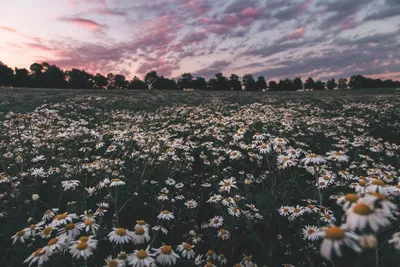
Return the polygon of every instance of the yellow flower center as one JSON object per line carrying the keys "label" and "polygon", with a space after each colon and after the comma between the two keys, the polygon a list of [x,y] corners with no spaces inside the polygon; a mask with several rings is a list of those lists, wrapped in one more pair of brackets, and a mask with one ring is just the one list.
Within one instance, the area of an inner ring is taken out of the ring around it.
{"label": "yellow flower center", "polygon": [[262,149],[266,149],[267,147],[267,145],[263,144],[259,147]]}
{"label": "yellow flower center", "polygon": [[94,224],[94,221],[90,219],[86,220],[84,222],[85,225],[90,225]]}
{"label": "yellow flower center", "polygon": [[374,179],[373,181],[372,179],[372,184],[380,186],[385,186],[385,185],[384,181],[378,179]]}
{"label": "yellow flower center", "polygon": [[357,202],[358,198],[359,199],[357,195],[356,194],[352,194],[350,193],[345,195],[345,199],[350,202]]}
{"label": "yellow flower center", "polygon": [[283,208],[283,210],[285,213],[289,212],[289,209],[287,208]]}
{"label": "yellow flower center", "polygon": [[15,234],[19,237],[22,237],[25,233],[25,231],[23,230],[20,231],[16,233],[18,234]]}
{"label": "yellow flower center", "polygon": [[382,201],[387,200],[387,197],[385,195],[375,192],[369,194],[373,196],[374,196],[378,199]]}
{"label": "yellow flower center", "polygon": [[167,210],[163,210],[162,213],[165,214],[169,214],[169,211]]}
{"label": "yellow flower center", "polygon": [[118,261],[116,260],[111,260],[110,262],[109,260],[108,267],[118,267]]}
{"label": "yellow flower center", "polygon": [[328,214],[324,214],[324,217],[327,219],[331,219],[331,216]]}
{"label": "yellow flower center", "polygon": [[310,158],[314,158],[318,157],[318,155],[313,153],[314,154],[309,154],[308,157]]}
{"label": "yellow flower center", "polygon": [[136,257],[139,259],[144,259],[148,257],[148,253],[144,250],[140,250],[136,253]]}
{"label": "yellow flower center", "polygon": [[68,214],[69,213],[62,213],[64,214],[59,214],[55,216],[55,219],[59,220],[63,220],[63,219],[67,218]]}
{"label": "yellow flower center", "polygon": [[295,213],[299,213],[301,210],[302,209],[296,208],[295,208],[293,212]]}
{"label": "yellow flower center", "polygon": [[114,177],[113,182],[119,182],[121,180],[119,178],[115,178]]}
{"label": "yellow flower center", "polygon": [[233,208],[230,210],[234,213],[237,213],[238,211],[238,209],[237,208]]}
{"label": "yellow flower center", "polygon": [[358,203],[358,205],[357,203],[353,209],[353,212],[360,215],[368,215],[374,212],[373,211],[368,205],[367,205],[363,203]]}
{"label": "yellow flower center", "polygon": [[171,246],[162,246],[161,248],[161,252],[164,254],[170,254],[172,253],[172,249]]}
{"label": "yellow flower center", "polygon": [[135,230],[135,234],[138,235],[142,235],[146,232],[145,231],[143,227],[139,227]]}
{"label": "yellow flower center", "polygon": [[229,182],[224,182],[224,186],[231,186],[231,183]]}
{"label": "yellow flower center", "polygon": [[79,238],[79,241],[82,242],[88,242],[89,238],[87,236],[83,236]]}
{"label": "yellow flower center", "polygon": [[208,250],[207,253],[208,256],[213,256],[214,255],[214,251],[212,250]]}
{"label": "yellow flower center", "polygon": [[189,251],[190,249],[191,251],[192,247],[190,244],[186,243],[184,243],[183,246],[184,249]]}
{"label": "yellow flower center", "polygon": [[205,267],[211,267],[214,265],[210,262],[207,262],[205,265]]}
{"label": "yellow flower center", "polygon": [[117,228],[116,230],[115,228],[115,233],[120,236],[125,236],[127,233],[125,229],[123,228]]}
{"label": "yellow flower center", "polygon": [[66,230],[71,230],[75,228],[75,224],[74,223],[70,223],[66,225]]}
{"label": "yellow flower center", "polygon": [[146,225],[146,222],[143,220],[139,220],[138,223],[140,225]]}
{"label": "yellow flower center", "polygon": [[87,242],[81,242],[77,244],[76,247],[78,250],[85,250],[88,246]]}
{"label": "yellow flower center", "polygon": [[31,229],[32,229],[36,228],[36,224],[32,224],[28,227]]}
{"label": "yellow flower center", "polygon": [[48,214],[52,212],[49,208],[48,210],[45,211],[45,214]]}
{"label": "yellow flower center", "polygon": [[325,230],[326,238],[334,240],[340,240],[344,239],[345,235],[345,232],[340,228],[336,226],[331,226],[333,227],[330,227]]}
{"label": "yellow flower center", "polygon": [[309,235],[315,232],[312,228],[309,228],[307,231]]}
{"label": "yellow flower center", "polygon": [[57,243],[58,241],[58,239],[57,238],[53,238],[51,239],[50,239],[47,245],[50,246],[51,246]]}
{"label": "yellow flower center", "polygon": [[43,229],[42,232],[44,235],[48,235],[52,232],[53,228],[51,227],[47,227]]}
{"label": "yellow flower center", "polygon": [[126,253],[122,252],[118,255],[118,259],[125,260],[127,257]]}
{"label": "yellow flower center", "polygon": [[332,154],[335,156],[340,156],[344,155],[342,152],[336,151]]}
{"label": "yellow flower center", "polygon": [[34,257],[38,257],[43,254],[45,253],[43,252],[45,252],[43,248],[41,248],[37,249],[34,253]]}
{"label": "yellow flower center", "polygon": [[239,153],[236,152],[232,152],[232,156],[235,156]]}
{"label": "yellow flower center", "polygon": [[365,180],[361,179],[359,182],[359,185],[364,187],[367,183]]}

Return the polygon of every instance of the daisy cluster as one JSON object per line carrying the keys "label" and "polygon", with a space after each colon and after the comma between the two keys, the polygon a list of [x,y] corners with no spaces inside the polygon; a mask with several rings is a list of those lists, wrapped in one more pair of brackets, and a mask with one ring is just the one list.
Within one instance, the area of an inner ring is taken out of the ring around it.
{"label": "daisy cluster", "polygon": [[279,102],[275,99],[243,105],[221,102],[195,106],[181,105],[160,108],[155,111],[136,111],[116,108],[101,97],[72,98],[60,103],[47,103],[39,106],[32,112],[8,113],[1,116],[0,141],[0,222],[8,238],[0,243],[4,247],[12,245],[16,248],[14,258],[25,257],[24,263],[30,266],[138,266],[264,266],[321,266],[329,261],[338,262],[340,266],[354,266],[378,259],[387,252],[400,249],[400,234],[397,209],[400,193],[399,168],[399,146],[387,131],[399,131],[399,100],[381,96],[366,100],[353,99],[307,99]]}

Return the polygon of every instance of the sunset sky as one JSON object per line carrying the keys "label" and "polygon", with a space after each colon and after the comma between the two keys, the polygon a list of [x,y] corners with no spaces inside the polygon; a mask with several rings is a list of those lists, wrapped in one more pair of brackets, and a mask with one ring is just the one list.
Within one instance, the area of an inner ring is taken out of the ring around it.
{"label": "sunset sky", "polygon": [[99,72],[103,74],[110,72],[123,74],[130,78],[136,75],[142,78],[147,71],[154,70],[168,77],[176,77],[185,72],[190,72],[195,76],[204,76],[208,78],[219,71],[229,76],[231,72],[241,76],[247,73],[266,76],[267,80],[286,77],[313,77],[325,80],[332,77],[347,77],[353,74],[362,74],[367,76],[400,79],[400,0],[208,0],[17,0],[0,2],[0,61],[11,67],[29,67],[31,63],[47,61],[64,69],[75,67],[94,73]]}

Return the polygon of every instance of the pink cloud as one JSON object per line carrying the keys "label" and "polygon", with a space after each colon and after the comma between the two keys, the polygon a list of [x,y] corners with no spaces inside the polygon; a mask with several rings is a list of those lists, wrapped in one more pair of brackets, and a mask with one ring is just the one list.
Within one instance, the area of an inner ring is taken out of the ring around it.
{"label": "pink cloud", "polygon": [[0,30],[1,30],[13,33],[17,33],[18,32],[14,29],[8,27],[2,26],[0,26]]}
{"label": "pink cloud", "polygon": [[358,24],[355,20],[355,18],[353,16],[349,16],[351,17],[346,18],[342,24],[340,26],[341,29],[346,30],[351,29],[357,26]]}
{"label": "pink cloud", "polygon": [[73,24],[79,26],[87,28],[93,31],[97,31],[103,28],[106,28],[106,26],[100,24],[92,20],[85,19],[81,18],[70,18],[62,17],[58,20],[65,22]]}
{"label": "pink cloud", "polygon": [[244,9],[239,13],[245,17],[250,17],[255,18],[261,15],[263,11],[261,8],[258,8],[248,7]]}
{"label": "pink cloud", "polygon": [[280,40],[282,41],[287,41],[294,40],[302,38],[305,32],[305,28],[303,27],[300,28],[296,30],[296,31],[285,36]]}

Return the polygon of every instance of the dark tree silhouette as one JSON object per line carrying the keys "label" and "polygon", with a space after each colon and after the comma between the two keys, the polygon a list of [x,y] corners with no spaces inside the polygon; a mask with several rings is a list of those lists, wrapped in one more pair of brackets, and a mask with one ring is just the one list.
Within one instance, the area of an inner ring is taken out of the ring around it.
{"label": "dark tree silhouette", "polygon": [[4,64],[0,61],[0,86],[11,86],[13,82],[13,77],[14,73],[13,70],[6,65]]}
{"label": "dark tree silhouette", "polygon": [[197,90],[206,90],[207,88],[207,82],[205,78],[203,77],[196,77],[196,78],[193,82],[193,88]]}
{"label": "dark tree silhouette", "polygon": [[315,83],[312,77],[308,77],[308,78],[305,83],[304,86],[305,89],[315,89]]}
{"label": "dark tree silhouette", "polygon": [[99,73],[97,73],[97,74],[93,76],[93,80],[94,86],[92,86],[96,89],[107,89],[108,81],[107,77],[106,77]]}
{"label": "dark tree silhouette", "polygon": [[147,73],[144,79],[145,82],[149,89],[151,89],[149,88],[155,89],[156,83],[159,79],[159,76],[158,76],[156,71],[151,71]]}
{"label": "dark tree silhouette", "polygon": [[315,89],[318,90],[325,90],[325,83],[319,80],[316,82],[315,83]]}
{"label": "dark tree silhouette", "polygon": [[[156,71],[151,71],[146,74],[144,81],[135,76],[131,81],[128,81],[124,75],[109,73],[106,77],[99,73],[93,75],[85,71],[74,68],[70,70],[65,71],[54,65],[44,62],[40,64],[35,62],[30,66],[29,70],[17,68],[13,69],[0,62],[0,86],[15,87],[46,88],[105,89],[143,89],[174,90],[188,88],[193,88],[197,90],[231,90],[238,91],[242,90],[253,91],[261,90],[267,88],[267,83],[263,76],[259,76],[256,81],[251,74],[244,75],[241,82],[236,74],[231,74],[229,79],[221,73],[217,73],[214,77],[208,80],[202,77],[195,78],[189,73],[184,73],[177,81],[158,75]],[[337,84],[333,78],[326,82],[320,81],[315,82],[310,76],[304,83],[304,88],[322,90],[326,88],[331,90],[335,88],[343,89],[352,88],[356,89],[371,88],[396,88],[400,87],[400,81],[376,79],[371,78],[360,75],[352,75],[348,84],[347,79],[343,78],[339,79]],[[274,81],[270,81],[268,85],[269,90],[290,91],[294,91],[303,88],[303,84],[301,78],[297,77],[292,80],[288,78],[280,80],[278,84]]]}
{"label": "dark tree silhouette", "polygon": [[230,86],[229,81],[227,77],[223,76],[223,73],[219,73],[215,74],[215,76],[216,81],[215,84],[216,90],[224,91],[226,90],[230,90]]}
{"label": "dark tree silhouette", "polygon": [[193,88],[193,78],[192,74],[188,73],[183,73],[181,76],[181,78],[179,78],[177,84],[179,89],[182,90],[186,88]]}
{"label": "dark tree silhouette", "polygon": [[239,76],[235,75],[236,74],[231,74],[230,79],[229,77],[229,82],[230,90],[239,91],[243,90],[242,89],[242,84],[240,80],[239,81]]}
{"label": "dark tree silhouette", "polygon": [[129,89],[139,90],[144,89],[148,89],[148,86],[147,88],[146,83],[136,76],[131,80],[131,82],[129,84],[128,90]]}
{"label": "dark tree silhouette", "polygon": [[260,91],[265,89],[267,88],[267,84],[265,79],[264,76],[259,76],[257,79],[256,86],[258,91],[259,89]]}
{"label": "dark tree silhouette", "polygon": [[293,81],[293,89],[296,90],[303,89],[303,83],[301,79],[302,78],[296,77]]}
{"label": "dark tree silhouette", "polygon": [[124,75],[116,74],[114,80],[114,85],[115,89],[119,90],[126,89],[128,87],[129,83]]}
{"label": "dark tree silhouette", "polygon": [[341,89],[346,89],[348,88],[347,83],[347,79],[345,78],[340,78],[338,81],[338,88]]}
{"label": "dark tree silhouette", "polygon": [[278,88],[277,85],[276,81],[271,80],[270,82],[269,80],[268,87],[270,91],[277,91]]}
{"label": "dark tree silhouette", "polygon": [[29,72],[28,70],[24,68],[20,69],[19,68],[15,68],[15,75],[13,81],[14,79],[14,86],[19,87],[31,87],[31,81],[29,76]]}
{"label": "dark tree silhouette", "polygon": [[88,73],[83,70],[76,69],[72,69],[66,73],[68,83],[70,88],[75,89],[92,89],[93,87],[92,75]]}
{"label": "dark tree silhouette", "polygon": [[43,67],[42,65],[37,63],[33,63],[30,67],[30,76],[32,81],[32,85],[33,87],[42,88],[44,83],[43,71]]}
{"label": "dark tree silhouette", "polygon": [[332,90],[337,87],[337,83],[336,83],[335,79],[331,78],[333,79],[328,80],[327,83],[327,89]]}
{"label": "dark tree silhouette", "polygon": [[242,79],[242,82],[244,86],[246,91],[255,91],[257,90],[257,86],[256,82],[251,74],[245,74]]}
{"label": "dark tree silhouette", "polygon": [[42,79],[42,86],[45,88],[63,88],[67,87],[66,76],[63,70],[62,70],[58,67],[54,65],[51,65],[46,62],[42,63],[43,70],[41,75]]}

